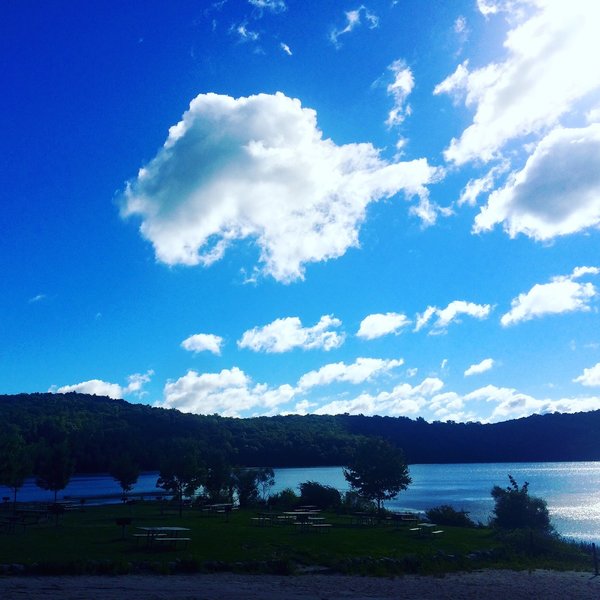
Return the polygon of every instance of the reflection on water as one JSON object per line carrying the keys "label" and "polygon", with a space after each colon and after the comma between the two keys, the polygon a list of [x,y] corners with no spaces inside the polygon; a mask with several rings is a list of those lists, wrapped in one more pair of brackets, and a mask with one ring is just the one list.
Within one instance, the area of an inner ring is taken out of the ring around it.
{"label": "reflection on water", "polygon": [[[507,486],[509,473],[521,484],[528,480],[531,495],[542,497],[547,501],[552,521],[557,531],[563,535],[587,541],[600,541],[600,462],[578,462],[574,463],[507,463],[485,464],[418,465],[409,467],[413,483],[394,500],[386,503],[387,507],[394,510],[423,510],[443,504],[468,511],[473,520],[487,523],[493,509],[493,502],[490,492],[494,485]],[[341,491],[348,489],[341,467],[317,467],[294,469],[275,469],[276,483],[273,492],[288,487],[296,489],[299,483],[310,480],[333,486]],[[108,475],[75,476],[60,496],[95,497],[101,501],[109,494],[118,499],[120,491],[118,484]],[[36,487],[33,480],[28,480],[19,493],[18,500],[50,500],[54,495]],[[144,473],[134,488],[133,494],[156,493],[157,473]],[[10,490],[0,486],[0,497],[12,495]]]}
{"label": "reflection on water", "polygon": [[[415,465],[409,467],[413,483],[394,500],[386,503],[387,507],[393,510],[423,510],[443,504],[451,504],[454,508],[468,511],[472,519],[487,524],[494,506],[490,493],[494,485],[507,486],[509,473],[521,484],[528,480],[530,493],[547,501],[552,522],[559,533],[565,536],[587,541],[600,541],[600,462],[580,462],[575,463],[507,463],[483,464]],[[276,471],[277,490],[287,487],[295,487],[300,483],[309,479],[333,486],[344,492],[348,487],[340,467],[314,469],[281,469]]]}

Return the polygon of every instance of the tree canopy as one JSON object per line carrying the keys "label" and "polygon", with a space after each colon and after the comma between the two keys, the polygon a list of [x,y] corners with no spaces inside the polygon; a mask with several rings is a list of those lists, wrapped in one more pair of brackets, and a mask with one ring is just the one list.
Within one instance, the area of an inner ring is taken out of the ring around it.
{"label": "tree canopy", "polygon": [[13,489],[13,501],[16,508],[17,491],[22,487],[26,477],[30,474],[32,467],[32,458],[31,453],[20,433],[13,427],[9,427],[7,431],[0,438],[0,484]]}
{"label": "tree canopy", "polygon": [[353,490],[357,491],[362,496],[377,503],[378,510],[381,510],[382,502],[397,496],[399,492],[407,488],[411,481],[407,464],[401,451],[382,439],[378,438],[373,438],[365,441],[359,446],[353,458],[344,470],[344,475]]}

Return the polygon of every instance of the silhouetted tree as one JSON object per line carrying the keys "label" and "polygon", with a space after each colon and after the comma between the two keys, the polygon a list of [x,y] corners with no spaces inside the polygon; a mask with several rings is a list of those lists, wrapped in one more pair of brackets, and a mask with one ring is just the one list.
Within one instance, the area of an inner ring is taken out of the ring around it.
{"label": "silhouetted tree", "polygon": [[124,501],[126,499],[127,495],[133,488],[139,477],[139,469],[138,465],[134,463],[130,456],[126,455],[122,455],[113,461],[108,472],[119,484],[122,489]]}
{"label": "silhouetted tree", "polygon": [[267,502],[270,494],[270,491],[274,485],[275,481],[273,468],[267,467],[262,467],[257,469],[257,483],[260,497],[263,502]]}
{"label": "silhouetted tree", "polygon": [[268,495],[268,491],[274,483],[274,474],[272,469],[268,467],[254,468],[244,468],[238,467],[233,470],[232,476],[240,507],[244,507],[256,504],[261,498],[264,502]]}
{"label": "silhouetted tree", "polygon": [[166,456],[162,458],[157,486],[162,488],[171,493],[179,503],[179,516],[182,516],[184,496],[192,496],[203,483],[205,476],[205,467],[200,458],[198,447],[190,440],[184,440],[174,442]]}
{"label": "silhouetted tree", "polygon": [[378,511],[381,511],[382,501],[394,498],[401,491],[407,488],[411,481],[407,464],[401,451],[381,438],[371,438],[364,441],[358,448],[351,462],[344,470],[344,475],[353,490],[357,491],[363,497],[377,502]]}
{"label": "silhouetted tree", "polygon": [[22,487],[26,477],[31,473],[32,465],[32,458],[31,453],[22,436],[16,428],[11,427],[0,437],[0,484],[5,485],[13,490],[13,509],[16,509],[17,495],[18,490]]}
{"label": "silhouetted tree", "polygon": [[541,498],[530,496],[528,489],[529,483],[525,482],[520,488],[513,477],[509,474],[510,485],[505,488],[494,486],[491,492],[495,502],[495,507],[493,513],[492,525],[504,529],[531,529],[548,533],[553,530],[550,520],[546,502]]}
{"label": "silhouetted tree", "polygon": [[74,471],[74,463],[67,440],[64,440],[50,445],[42,444],[38,452],[38,457],[36,467],[36,483],[40,488],[54,492],[54,502],[56,505],[58,492],[62,490],[67,486]]}
{"label": "silhouetted tree", "polygon": [[231,502],[235,485],[235,480],[232,473],[232,467],[228,462],[224,454],[218,453],[212,455],[208,461],[206,476],[203,482],[203,485],[210,500],[214,502],[224,501]]}

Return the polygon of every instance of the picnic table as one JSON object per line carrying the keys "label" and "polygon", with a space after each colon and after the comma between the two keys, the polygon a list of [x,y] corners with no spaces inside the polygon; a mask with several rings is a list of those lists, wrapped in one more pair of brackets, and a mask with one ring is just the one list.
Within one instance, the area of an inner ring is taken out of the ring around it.
{"label": "picnic table", "polygon": [[144,533],[134,534],[136,542],[140,539],[145,540],[147,548],[157,545],[157,544],[175,546],[180,542],[187,544],[191,541],[190,537],[179,535],[185,532],[190,532],[189,528],[177,526],[144,526],[136,528]]}
{"label": "picnic table", "polygon": [[378,519],[378,515],[374,513],[368,512],[354,512],[350,514],[351,524],[366,525],[375,525]]}
{"label": "picnic table", "polygon": [[318,530],[322,531],[323,530],[331,527],[332,524],[324,523],[324,517],[320,516],[320,510],[297,510],[285,512],[281,515],[284,521],[287,520],[293,522],[301,531]]}
{"label": "picnic table", "polygon": [[438,525],[428,522],[420,522],[415,527],[411,527],[409,531],[416,533],[420,535],[431,536],[436,536],[443,533],[443,530],[438,529]]}

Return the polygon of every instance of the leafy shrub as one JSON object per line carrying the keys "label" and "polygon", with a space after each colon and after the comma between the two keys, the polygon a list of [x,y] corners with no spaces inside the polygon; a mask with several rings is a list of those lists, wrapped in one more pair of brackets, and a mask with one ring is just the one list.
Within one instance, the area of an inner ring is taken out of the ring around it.
{"label": "leafy shrub", "polygon": [[449,505],[441,505],[427,510],[425,514],[430,521],[440,525],[466,527],[474,527],[475,523],[468,517],[468,512],[462,510],[458,511]]}
{"label": "leafy shrub", "polygon": [[356,492],[352,491],[348,491],[343,495],[341,507],[341,511],[346,513],[359,512],[376,512],[376,503],[361,496]]}
{"label": "leafy shrub", "polygon": [[341,503],[341,496],[338,490],[331,486],[325,485],[312,481],[307,481],[300,484],[300,500],[302,504],[309,505],[313,505],[321,509],[338,509]]}
{"label": "leafy shrub", "polygon": [[528,489],[529,483],[525,482],[520,488],[513,477],[509,475],[510,486],[503,488],[496,486],[492,489],[491,494],[495,501],[494,516],[491,522],[492,525],[501,529],[523,529],[528,528],[539,531],[549,533],[553,531],[546,503],[543,499],[535,497],[529,495]]}
{"label": "leafy shrub", "polygon": [[298,504],[299,498],[292,488],[287,488],[279,492],[270,496],[268,500],[268,506],[281,510],[289,510],[295,508]]}

